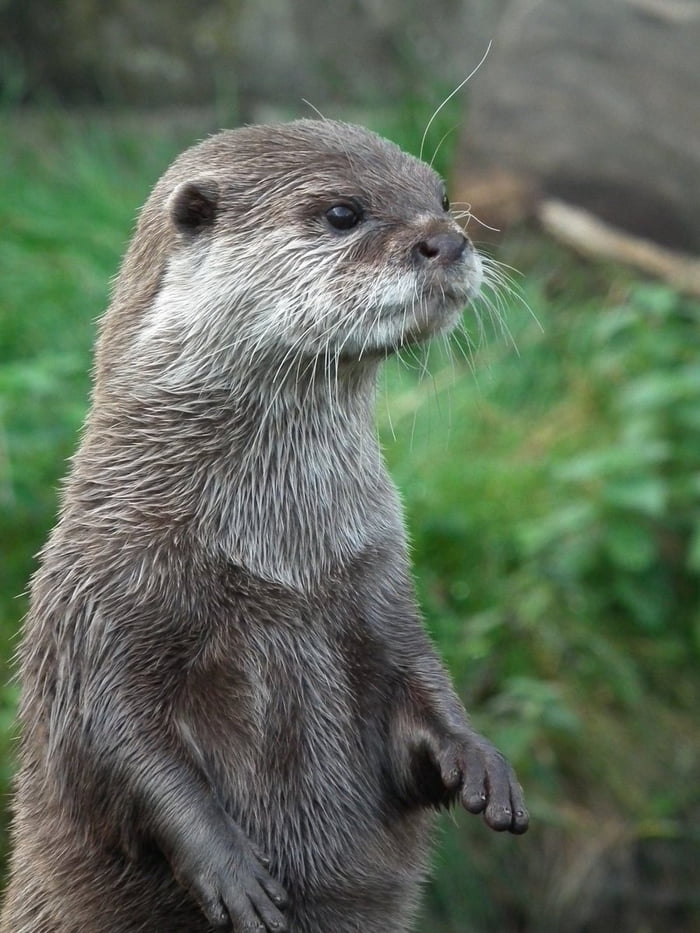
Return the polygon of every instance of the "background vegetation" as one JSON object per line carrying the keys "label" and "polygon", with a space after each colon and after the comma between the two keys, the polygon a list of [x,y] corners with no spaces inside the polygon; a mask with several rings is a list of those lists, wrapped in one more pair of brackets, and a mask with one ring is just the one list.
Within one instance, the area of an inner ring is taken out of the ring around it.
{"label": "background vegetation", "polygon": [[[391,470],[404,494],[420,593],[428,623],[477,723],[514,760],[534,814],[531,832],[519,839],[495,836],[466,814],[443,819],[436,868],[421,928],[425,933],[700,930],[700,761],[698,660],[700,653],[700,403],[699,306],[656,284],[635,280],[619,269],[590,266],[525,230],[513,235],[497,257],[521,270],[519,293],[494,295],[504,326],[478,328],[470,311],[464,321],[473,339],[388,368],[378,412]],[[47,117],[15,121],[16,134],[0,133],[0,281],[0,636],[3,659],[9,656],[26,602],[22,593],[56,509],[57,490],[87,405],[94,321],[102,309],[139,205],[170,158],[201,131],[172,131],[152,120],[136,129],[103,119],[70,122]],[[15,687],[0,693],[0,788],[5,795],[10,777]],[[426,111],[409,108],[377,127],[411,149],[419,145]]]}

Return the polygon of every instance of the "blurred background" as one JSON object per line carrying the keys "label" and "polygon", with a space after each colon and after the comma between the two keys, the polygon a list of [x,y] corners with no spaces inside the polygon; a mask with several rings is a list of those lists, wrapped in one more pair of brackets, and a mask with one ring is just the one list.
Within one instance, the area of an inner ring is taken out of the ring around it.
{"label": "blurred background", "polygon": [[430,0],[352,0],[331,4],[316,0],[61,0],[0,0],[0,683],[0,784],[4,852],[15,726],[10,659],[26,604],[25,587],[57,508],[57,490],[86,411],[94,329],[141,203],[174,154],[214,130],[244,122],[322,114],[363,122],[417,154],[431,115],[493,45],[480,71],[436,114],[422,151],[448,179],[453,203],[469,212],[468,232],[489,258],[492,283],[451,347],[388,364],[377,410],[388,460],[405,499],[419,592],[429,627],[477,724],[511,758],[526,789],[534,825],[524,838],[501,838],[461,812],[441,819],[434,873],[418,928],[423,933],[512,933],[700,931],[700,268],[700,0]]}

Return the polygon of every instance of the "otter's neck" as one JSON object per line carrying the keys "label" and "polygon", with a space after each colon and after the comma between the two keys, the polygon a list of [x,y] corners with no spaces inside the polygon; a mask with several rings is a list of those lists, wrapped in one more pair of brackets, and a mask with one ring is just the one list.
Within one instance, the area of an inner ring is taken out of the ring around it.
{"label": "otter's neck", "polygon": [[81,487],[80,474],[100,477],[99,509],[108,511],[110,523],[144,526],[160,546],[183,536],[210,553],[223,556],[260,577],[300,589],[311,587],[386,534],[401,535],[397,503],[377,442],[374,420],[376,365],[366,364],[331,375],[318,373],[277,384],[258,373],[227,389],[183,393],[151,388],[145,396],[133,390],[126,405],[123,385],[111,400],[109,390],[97,394],[95,406],[76,465],[69,501]]}

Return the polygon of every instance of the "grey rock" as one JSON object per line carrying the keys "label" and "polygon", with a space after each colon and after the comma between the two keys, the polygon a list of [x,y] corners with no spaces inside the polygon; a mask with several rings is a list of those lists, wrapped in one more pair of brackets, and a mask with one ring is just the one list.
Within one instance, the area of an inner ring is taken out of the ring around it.
{"label": "grey rock", "polygon": [[620,228],[690,252],[700,248],[700,3],[693,0],[515,0],[501,10],[491,57],[471,86],[472,102],[459,160],[462,170],[504,169],[532,179],[543,193],[585,207]]}

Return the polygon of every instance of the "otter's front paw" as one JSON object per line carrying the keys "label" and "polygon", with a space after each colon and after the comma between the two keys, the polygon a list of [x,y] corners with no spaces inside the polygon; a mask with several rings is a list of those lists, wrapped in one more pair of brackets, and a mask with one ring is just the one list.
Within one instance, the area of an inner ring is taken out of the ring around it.
{"label": "otter's front paw", "polygon": [[433,750],[433,756],[446,789],[458,796],[465,809],[472,813],[483,813],[485,822],[494,830],[522,834],[528,829],[529,817],[524,801],[522,789],[511,766],[499,751],[477,733],[470,733],[466,735],[440,737]]}
{"label": "otter's front paw", "polygon": [[225,841],[221,839],[211,840],[207,849],[189,850],[173,868],[177,880],[190,891],[200,905],[210,925],[217,930],[232,930],[238,933],[282,933],[288,928],[280,909],[286,905],[287,897],[284,888],[265,870],[270,861],[250,844],[242,833],[236,833],[234,837]]}

